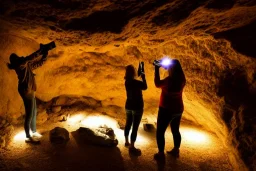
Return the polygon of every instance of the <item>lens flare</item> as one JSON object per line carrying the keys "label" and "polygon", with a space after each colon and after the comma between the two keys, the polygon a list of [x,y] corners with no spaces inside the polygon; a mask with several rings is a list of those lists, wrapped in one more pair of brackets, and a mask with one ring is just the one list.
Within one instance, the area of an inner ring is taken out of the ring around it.
{"label": "lens flare", "polygon": [[161,65],[164,67],[169,67],[171,64],[171,59],[168,57],[164,57],[161,61]]}

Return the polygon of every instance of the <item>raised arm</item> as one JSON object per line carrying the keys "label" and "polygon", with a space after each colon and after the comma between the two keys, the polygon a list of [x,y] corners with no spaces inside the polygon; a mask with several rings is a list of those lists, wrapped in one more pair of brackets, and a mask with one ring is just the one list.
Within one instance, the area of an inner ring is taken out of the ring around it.
{"label": "raised arm", "polygon": [[145,74],[142,74],[141,77],[142,77],[142,81],[141,88],[142,90],[146,90],[147,88],[147,84],[145,76]]}
{"label": "raised arm", "polygon": [[33,53],[28,56],[25,57],[25,61],[28,62],[34,62],[40,60],[39,56],[40,57],[41,54],[42,56],[43,52],[40,48],[38,51],[37,49],[37,51]]}
{"label": "raised arm", "polygon": [[44,53],[41,59],[34,62],[32,62],[31,67],[32,71],[33,70],[43,65],[47,58],[48,52],[47,51],[45,52]]}
{"label": "raised arm", "polygon": [[156,87],[159,88],[163,87],[164,85],[164,80],[160,80],[160,76],[159,69],[160,67],[155,65],[155,75],[154,82]]}

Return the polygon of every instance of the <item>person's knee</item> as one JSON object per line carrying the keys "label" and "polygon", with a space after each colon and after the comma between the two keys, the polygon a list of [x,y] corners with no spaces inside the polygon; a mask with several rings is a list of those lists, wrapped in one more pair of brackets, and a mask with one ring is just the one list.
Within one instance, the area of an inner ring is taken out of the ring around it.
{"label": "person's knee", "polygon": [[179,131],[175,132],[172,132],[173,136],[178,137],[182,136],[181,135]]}
{"label": "person's knee", "polygon": [[159,138],[160,137],[164,137],[165,132],[161,131],[157,131],[156,133],[156,137]]}

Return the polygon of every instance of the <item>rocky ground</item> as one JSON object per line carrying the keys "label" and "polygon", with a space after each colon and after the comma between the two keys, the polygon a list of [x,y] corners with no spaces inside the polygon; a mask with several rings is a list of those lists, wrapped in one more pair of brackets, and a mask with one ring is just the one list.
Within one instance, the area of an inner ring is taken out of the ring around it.
{"label": "rocky ground", "polygon": [[[103,147],[90,144],[82,140],[77,131],[81,124],[81,119],[74,120],[70,119],[67,121],[54,123],[49,121],[38,127],[38,132],[42,133],[43,137],[39,145],[26,144],[24,141],[24,132],[22,126],[15,126],[15,130],[8,148],[0,150],[0,169],[4,171],[13,170],[21,171],[24,170],[78,170],[101,171],[112,171],[110,170],[122,171],[126,170],[128,171],[155,170],[159,171],[180,170],[217,170],[229,171],[233,170],[228,157],[228,148],[223,146],[221,141],[217,138],[215,134],[206,131],[200,128],[184,123],[181,126],[182,143],[181,147],[180,156],[177,160],[171,156],[166,155],[166,163],[153,161],[153,155],[157,152],[157,148],[155,138],[155,130],[148,132],[144,131],[142,124],[140,126],[136,146],[142,150],[142,156],[136,156],[129,153],[128,149],[124,146],[123,130],[115,127],[113,123],[107,122],[113,127],[119,143],[117,147]],[[70,133],[70,139],[67,143],[59,144],[51,143],[49,139],[49,132],[56,126],[66,128]],[[170,130],[166,131],[166,150],[170,150],[173,146],[172,136]],[[74,114],[73,118],[78,117]]]}

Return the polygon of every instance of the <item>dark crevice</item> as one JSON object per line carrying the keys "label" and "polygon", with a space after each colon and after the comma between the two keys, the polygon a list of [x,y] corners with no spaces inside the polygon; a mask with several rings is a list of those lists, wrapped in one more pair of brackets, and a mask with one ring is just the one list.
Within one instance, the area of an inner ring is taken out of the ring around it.
{"label": "dark crevice", "polygon": [[214,35],[215,38],[218,39],[222,38],[230,41],[233,48],[240,53],[251,57],[256,58],[256,52],[255,48],[256,42],[256,19],[255,21],[247,25],[237,28],[222,32],[216,33]]}
{"label": "dark crevice", "polygon": [[61,25],[64,30],[78,30],[87,31],[91,33],[101,32],[108,31],[114,33],[121,33],[124,27],[129,21],[131,19],[135,17],[144,15],[144,14],[157,8],[162,5],[163,5],[168,2],[162,0],[158,0],[160,1],[156,1],[149,3],[147,3],[138,9],[138,7],[131,5],[127,8],[122,10],[106,11],[101,11],[93,13],[90,15],[86,17],[80,18],[74,18],[70,20],[63,21],[62,20]]}
{"label": "dark crevice", "polygon": [[79,18],[75,18],[68,21],[64,21],[64,25],[62,27],[63,29],[68,30],[81,30],[91,32],[91,33],[109,31],[115,33],[120,33],[125,25],[128,23],[129,19],[125,11],[117,10],[115,11],[102,11],[96,12],[92,14],[87,17]]}
{"label": "dark crevice", "polygon": [[248,83],[246,71],[241,69],[237,68],[235,69],[225,71],[220,79],[219,85],[219,89],[217,95],[224,98],[225,104],[223,107],[221,116],[225,122],[231,133],[234,138],[232,141],[233,145],[237,147],[241,157],[245,162],[247,166],[251,166],[253,161],[253,156],[255,152],[250,146],[250,139],[256,139],[255,131],[256,127],[253,126],[256,121],[256,116],[255,118],[256,108],[255,103],[256,95],[249,91],[252,85]]}
{"label": "dark crevice", "polygon": [[235,2],[235,0],[223,0],[225,1],[221,0],[210,0],[205,7],[209,9],[216,9],[220,10],[221,9],[226,9],[224,10],[230,9],[234,6]]}
{"label": "dark crevice", "polygon": [[153,18],[152,21],[154,23],[159,26],[167,24],[171,26],[175,26],[179,24],[191,14],[191,12],[192,12],[206,2],[206,0],[186,0],[178,2],[171,7],[172,8],[163,9],[165,10],[160,11],[159,15]]}

